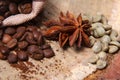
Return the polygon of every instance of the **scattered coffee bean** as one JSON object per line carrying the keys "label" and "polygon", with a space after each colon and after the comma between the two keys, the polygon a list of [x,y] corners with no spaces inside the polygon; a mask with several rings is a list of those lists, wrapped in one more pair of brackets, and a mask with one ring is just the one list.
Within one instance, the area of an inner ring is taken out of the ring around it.
{"label": "scattered coffee bean", "polygon": [[40,47],[42,50],[47,49],[52,47],[48,44],[44,44],[46,45],[43,45]]}
{"label": "scattered coffee bean", "polygon": [[17,39],[13,39],[9,41],[6,45],[8,48],[14,48],[17,44]]}
{"label": "scattered coffee bean", "polygon": [[45,49],[44,51],[43,49],[44,55],[47,59],[48,58],[53,57],[55,55],[52,49]]}
{"label": "scattered coffee bean", "polygon": [[9,47],[4,46],[0,46],[0,52],[4,55],[8,55],[10,51],[8,48]]}
{"label": "scattered coffee bean", "polygon": [[30,43],[32,45],[33,45],[37,44],[35,40],[34,41],[34,37],[32,33],[30,32],[27,33],[28,36],[26,36],[26,41]]}
{"label": "scattered coffee bean", "polygon": [[20,49],[24,49],[28,46],[28,42],[24,41],[20,41],[22,42],[18,42],[18,46]]}
{"label": "scattered coffee bean", "polygon": [[18,9],[20,13],[27,14],[31,12],[32,10],[32,4],[30,3],[22,3],[18,5]]}
{"label": "scattered coffee bean", "polygon": [[25,32],[25,27],[23,26],[19,26],[21,27],[18,27],[16,31],[17,31],[17,33],[13,35],[13,39],[14,38],[18,39],[22,37]]}
{"label": "scattered coffee bean", "polygon": [[23,51],[17,51],[18,57],[19,60],[24,61],[28,60],[28,56],[27,52]]}
{"label": "scattered coffee bean", "polygon": [[5,29],[5,33],[10,35],[15,34],[16,30],[14,28],[10,27],[9,27]]}
{"label": "scattered coffee bean", "polygon": [[0,21],[3,21],[4,19],[4,17],[2,16],[0,16]]}
{"label": "scattered coffee bean", "polygon": [[4,14],[8,9],[8,1],[6,0],[0,0],[0,14]]}
{"label": "scattered coffee bean", "polygon": [[12,37],[10,35],[6,34],[4,34],[3,37],[2,41],[3,43],[7,43],[12,40]]}
{"label": "scattered coffee bean", "polygon": [[4,15],[5,19],[6,18],[12,15],[13,14],[9,11],[7,11]]}
{"label": "scattered coffee bean", "polygon": [[12,3],[12,1],[9,5],[9,11],[13,14],[17,14],[19,12],[17,6],[17,4],[16,3]]}
{"label": "scattered coffee bean", "polygon": [[40,60],[44,58],[44,54],[42,50],[38,50],[36,54],[35,52],[32,56],[32,58],[36,60]]}
{"label": "scattered coffee bean", "polygon": [[29,48],[26,50],[30,53],[33,53],[39,50],[39,47],[35,45],[31,45],[27,47]]}
{"label": "scattered coffee bean", "polygon": [[15,63],[19,60],[18,59],[16,52],[11,52],[8,57],[8,62],[11,63]]}

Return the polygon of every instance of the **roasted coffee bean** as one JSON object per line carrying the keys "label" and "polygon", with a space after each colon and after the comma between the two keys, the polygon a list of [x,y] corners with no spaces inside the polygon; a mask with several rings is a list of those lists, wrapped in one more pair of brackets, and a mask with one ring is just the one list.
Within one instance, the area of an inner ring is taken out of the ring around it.
{"label": "roasted coffee bean", "polygon": [[28,46],[27,50],[29,53],[33,53],[39,50],[39,47],[36,45],[32,45]]}
{"label": "roasted coffee bean", "polygon": [[33,37],[34,35],[35,40],[37,40],[41,34],[39,34],[41,33],[36,30],[33,30],[35,31],[31,31],[33,32]]}
{"label": "roasted coffee bean", "polygon": [[7,43],[6,46],[9,48],[14,48],[17,44],[17,39],[13,39]]}
{"label": "roasted coffee bean", "polygon": [[0,21],[3,21],[4,19],[4,17],[2,16],[0,16]]}
{"label": "roasted coffee bean", "polygon": [[32,10],[32,4],[30,3],[21,3],[18,5],[18,9],[20,13],[27,14],[31,12]]}
{"label": "roasted coffee bean", "polygon": [[8,1],[6,0],[0,0],[0,14],[4,14],[8,9]]}
{"label": "roasted coffee bean", "polygon": [[12,15],[13,14],[9,11],[7,11],[6,13],[5,11],[4,17],[6,18]]}
{"label": "roasted coffee bean", "polygon": [[7,56],[2,54],[1,52],[0,54],[0,59],[2,60],[6,60],[7,58]]}
{"label": "roasted coffee bean", "polygon": [[42,50],[51,48],[52,47],[48,44],[44,44],[46,45],[43,45],[40,47]]}
{"label": "roasted coffee bean", "polygon": [[44,58],[44,54],[42,50],[38,50],[38,52],[33,54],[32,57],[32,58],[36,60],[40,60]]}
{"label": "roasted coffee bean", "polygon": [[26,36],[26,41],[30,43],[31,45],[35,45],[36,44],[36,40],[35,42],[34,37],[32,33],[30,32],[27,33],[28,36]]}
{"label": "roasted coffee bean", "polygon": [[2,41],[3,43],[7,43],[12,40],[12,37],[10,35],[6,34],[4,34],[3,37]]}
{"label": "roasted coffee bean", "polygon": [[8,48],[9,47],[4,46],[0,46],[0,53],[2,53],[4,55],[8,55],[10,51]]}
{"label": "roasted coffee bean", "polygon": [[21,27],[23,26],[19,27],[18,27],[16,31],[17,31],[17,33],[13,35],[13,39],[14,38],[18,39],[22,37],[25,32],[25,27]]}
{"label": "roasted coffee bean", "polygon": [[28,26],[26,29],[26,30],[31,32],[36,31],[37,31],[37,27],[35,26]]}
{"label": "roasted coffee bean", "polygon": [[28,42],[24,41],[20,41],[22,42],[18,42],[18,46],[20,49],[24,49],[28,46]]}
{"label": "roasted coffee bean", "polygon": [[44,55],[47,59],[48,58],[53,57],[55,55],[52,49],[45,49],[44,51],[43,49]]}
{"label": "roasted coffee bean", "polygon": [[42,35],[39,35],[37,41],[38,46],[39,45],[43,45],[44,44],[44,40]]}
{"label": "roasted coffee bean", "polygon": [[11,52],[8,57],[8,62],[11,63],[16,63],[18,60],[17,54],[16,54],[13,52]]}
{"label": "roasted coffee bean", "polygon": [[18,11],[18,7],[16,3],[12,3],[12,1],[9,5],[9,10],[12,14],[16,14],[20,11]]}
{"label": "roasted coffee bean", "polygon": [[16,30],[13,28],[9,27],[5,29],[5,33],[10,35],[15,34]]}
{"label": "roasted coffee bean", "polygon": [[19,60],[24,61],[28,60],[28,56],[27,52],[23,51],[17,51],[18,57]]}

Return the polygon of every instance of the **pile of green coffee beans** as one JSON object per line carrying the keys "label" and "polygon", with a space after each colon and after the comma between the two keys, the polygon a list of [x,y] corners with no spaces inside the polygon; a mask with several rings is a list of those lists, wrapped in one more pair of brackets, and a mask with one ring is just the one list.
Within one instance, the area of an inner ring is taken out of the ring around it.
{"label": "pile of green coffee beans", "polygon": [[119,49],[120,47],[120,42],[116,39],[118,39],[118,35],[117,31],[113,30],[111,25],[108,24],[108,20],[107,19],[104,15],[98,14],[94,16],[93,17],[87,14],[83,14],[83,18],[84,20],[86,19],[90,20],[91,27],[90,31],[91,29],[91,36],[89,37],[92,49],[95,54],[94,53],[94,57],[93,55],[89,60],[90,63],[96,64],[96,65],[98,69],[102,69],[106,67],[107,65],[107,60],[106,62],[107,56],[107,55],[116,53]]}

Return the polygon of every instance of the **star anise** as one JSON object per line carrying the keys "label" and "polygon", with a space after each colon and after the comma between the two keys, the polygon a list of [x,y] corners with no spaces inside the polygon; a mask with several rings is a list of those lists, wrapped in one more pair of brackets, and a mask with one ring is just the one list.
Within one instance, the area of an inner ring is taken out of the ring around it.
{"label": "star anise", "polygon": [[77,18],[76,20],[72,13],[67,12],[65,16],[63,13],[63,12],[60,13],[59,22],[57,21],[48,21],[44,23],[46,26],[50,26],[50,28],[43,32],[43,34],[44,36],[49,38],[54,36],[57,35],[56,37],[60,37],[58,38],[60,46],[63,47],[64,47],[67,42],[69,42],[69,45],[72,46],[77,42],[77,47],[80,48],[82,43],[83,43],[87,46],[89,47],[90,45],[90,41],[88,36],[90,32],[89,27],[90,29],[90,25],[88,20],[83,21],[82,18],[81,13]]}

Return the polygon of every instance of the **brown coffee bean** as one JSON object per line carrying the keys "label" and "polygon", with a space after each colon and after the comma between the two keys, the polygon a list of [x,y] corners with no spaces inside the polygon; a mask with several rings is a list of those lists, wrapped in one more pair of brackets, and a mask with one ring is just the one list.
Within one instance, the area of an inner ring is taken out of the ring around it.
{"label": "brown coffee bean", "polygon": [[22,42],[18,42],[18,46],[20,49],[24,49],[28,46],[28,42],[24,41],[20,41]]}
{"label": "brown coffee bean", "polygon": [[4,46],[0,46],[0,52],[4,55],[8,55],[10,51],[8,48],[9,47]]}
{"label": "brown coffee bean", "polygon": [[38,52],[33,54],[32,57],[32,58],[36,60],[40,60],[44,58],[44,54],[42,50],[38,50]]}
{"label": "brown coffee bean", "polygon": [[34,37],[32,33],[31,32],[27,32],[28,37],[27,35],[26,37],[26,41],[30,43],[31,45],[35,45],[37,43],[34,39]]}
{"label": "brown coffee bean", "polygon": [[32,31],[33,33],[33,35],[36,41],[39,37],[40,34],[41,36],[40,32],[39,32],[36,30]]}
{"label": "brown coffee bean", "polygon": [[0,16],[0,21],[3,21],[4,19],[4,17],[2,16]]}
{"label": "brown coffee bean", "polygon": [[9,10],[12,14],[16,14],[20,11],[18,11],[18,7],[16,3],[12,3],[12,1],[9,5]]}
{"label": "brown coffee bean", "polygon": [[15,34],[16,30],[13,28],[9,27],[5,29],[5,33],[10,35]]}
{"label": "brown coffee bean", "polygon": [[32,10],[32,4],[30,3],[22,3],[18,5],[18,9],[20,13],[27,14],[31,12]]}
{"label": "brown coffee bean", "polygon": [[2,60],[6,60],[7,58],[7,56],[6,56],[1,53],[0,54],[0,59]]}
{"label": "brown coffee bean", "polygon": [[18,60],[17,54],[16,54],[13,52],[11,52],[8,57],[8,62],[11,63],[16,63]]}
{"label": "brown coffee bean", "polygon": [[37,40],[37,44],[39,45],[43,45],[44,44],[44,40],[42,35],[39,35],[38,39]]}
{"label": "brown coffee bean", "polygon": [[0,0],[0,14],[4,14],[8,9],[8,1],[6,0]]}
{"label": "brown coffee bean", "polygon": [[17,51],[18,57],[19,60],[24,61],[28,60],[28,56],[27,52],[23,51]]}
{"label": "brown coffee bean", "polygon": [[47,59],[48,58],[53,57],[55,54],[52,49],[45,49],[44,51],[43,49],[44,55]]}
{"label": "brown coffee bean", "polygon": [[52,47],[48,44],[44,44],[46,45],[43,45],[40,47],[42,50],[51,48]]}
{"label": "brown coffee bean", "polygon": [[13,35],[13,39],[14,38],[18,39],[22,37],[25,32],[25,29],[27,28],[20,26],[22,27],[18,27],[16,31],[17,31],[17,33]]}
{"label": "brown coffee bean", "polygon": [[6,13],[5,11],[4,17],[6,18],[12,15],[13,14],[9,11],[7,11]]}
{"label": "brown coffee bean", "polygon": [[8,48],[14,48],[17,44],[17,39],[13,39],[9,41],[6,45]]}
{"label": "brown coffee bean", "polygon": [[26,30],[31,32],[36,31],[37,31],[37,27],[35,26],[28,26],[26,29]]}
{"label": "brown coffee bean", "polygon": [[31,45],[29,46],[28,46],[27,50],[29,53],[33,53],[38,51],[39,49],[39,47],[35,45]]}
{"label": "brown coffee bean", "polygon": [[2,41],[3,43],[7,43],[12,40],[12,37],[10,35],[6,34],[4,34],[3,37]]}

